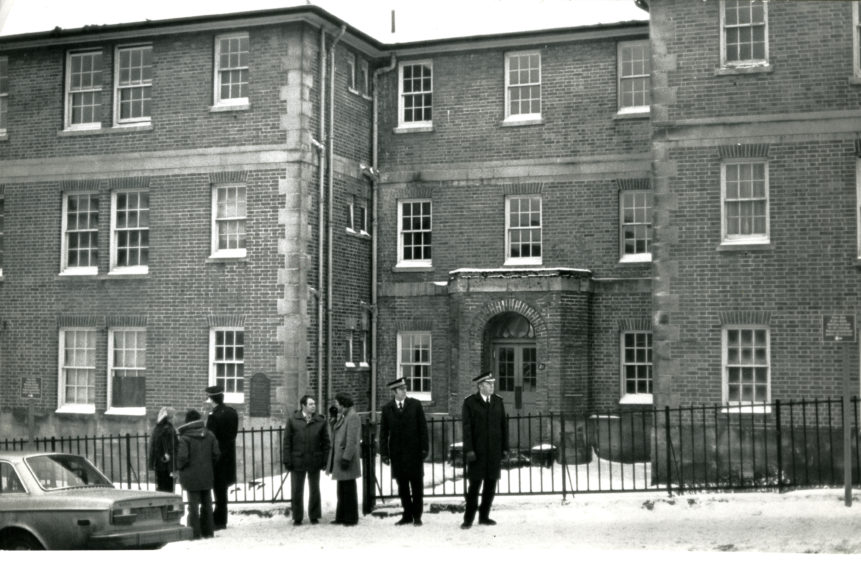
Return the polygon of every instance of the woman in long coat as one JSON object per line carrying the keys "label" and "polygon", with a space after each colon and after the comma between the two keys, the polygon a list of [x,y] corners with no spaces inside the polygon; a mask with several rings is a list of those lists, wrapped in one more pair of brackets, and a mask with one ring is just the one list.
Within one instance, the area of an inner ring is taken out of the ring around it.
{"label": "woman in long coat", "polygon": [[335,520],[331,523],[350,526],[358,524],[358,500],[356,480],[361,476],[360,460],[361,430],[361,421],[353,406],[352,398],[344,393],[338,393],[335,398],[339,416],[333,425],[332,433],[333,437],[327,471],[337,483],[337,502]]}
{"label": "woman in long coat", "polygon": [[157,491],[174,492],[175,485],[174,481],[175,463],[177,447],[177,438],[176,431],[172,422],[174,413],[173,409],[163,406],[158,413],[157,422],[151,436],[148,458],[148,467],[155,472]]}

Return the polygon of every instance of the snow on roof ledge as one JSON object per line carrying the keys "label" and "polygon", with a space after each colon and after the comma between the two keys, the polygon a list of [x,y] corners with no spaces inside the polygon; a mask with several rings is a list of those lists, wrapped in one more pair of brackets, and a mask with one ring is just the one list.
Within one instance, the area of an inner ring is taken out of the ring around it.
{"label": "snow on roof ledge", "polygon": [[588,269],[583,269],[559,267],[528,267],[526,268],[496,268],[486,269],[464,268],[457,269],[449,272],[450,277],[527,277],[531,276],[542,277],[560,276],[579,277],[591,277],[592,271]]}

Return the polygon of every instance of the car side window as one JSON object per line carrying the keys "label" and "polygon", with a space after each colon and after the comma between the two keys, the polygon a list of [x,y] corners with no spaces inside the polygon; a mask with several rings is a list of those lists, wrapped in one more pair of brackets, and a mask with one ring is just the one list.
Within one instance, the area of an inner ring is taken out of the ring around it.
{"label": "car side window", "polygon": [[25,490],[17,474],[12,466],[8,463],[0,462],[0,495],[20,493],[25,493]]}

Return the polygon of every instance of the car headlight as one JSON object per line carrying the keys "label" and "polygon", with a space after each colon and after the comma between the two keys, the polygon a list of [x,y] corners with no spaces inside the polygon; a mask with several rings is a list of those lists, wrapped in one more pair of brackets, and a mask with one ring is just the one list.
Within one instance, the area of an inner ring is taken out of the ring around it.
{"label": "car headlight", "polygon": [[112,523],[118,525],[128,525],[134,523],[137,516],[131,508],[125,507],[127,508],[114,508],[112,512]]}

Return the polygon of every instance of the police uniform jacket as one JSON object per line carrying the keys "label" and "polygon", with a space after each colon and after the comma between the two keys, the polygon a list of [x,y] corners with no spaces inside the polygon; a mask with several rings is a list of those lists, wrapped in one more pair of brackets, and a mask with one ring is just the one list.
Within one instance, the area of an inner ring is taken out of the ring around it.
{"label": "police uniform jacket", "polygon": [[502,453],[509,450],[508,441],[508,430],[503,400],[499,396],[492,394],[490,403],[485,402],[480,393],[475,393],[464,400],[462,410],[463,450],[467,455],[471,452],[475,454],[476,461],[468,463],[467,475],[470,480],[499,479],[501,468]]}
{"label": "police uniform jacket", "polygon": [[238,414],[233,408],[223,404],[217,404],[208,417],[205,426],[215,435],[221,452],[221,456],[215,468],[215,487],[225,487],[236,483],[236,470],[235,441],[238,430]]}
{"label": "police uniform jacket", "polygon": [[384,405],[381,411],[380,442],[380,450],[381,456],[390,458],[392,473],[394,479],[425,475],[423,462],[429,450],[429,442],[427,425],[421,402],[413,398],[405,397],[403,409],[399,412],[395,399]]}

